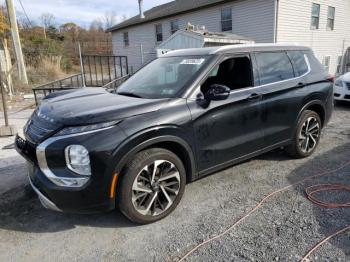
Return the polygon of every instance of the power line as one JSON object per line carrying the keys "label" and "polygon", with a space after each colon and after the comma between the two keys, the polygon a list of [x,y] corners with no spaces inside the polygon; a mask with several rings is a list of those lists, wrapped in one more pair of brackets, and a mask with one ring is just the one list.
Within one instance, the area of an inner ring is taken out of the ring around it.
{"label": "power line", "polygon": [[21,0],[18,0],[18,1],[20,4],[25,15],[25,16],[27,19],[30,26],[33,27],[33,26],[30,20],[24,7]]}

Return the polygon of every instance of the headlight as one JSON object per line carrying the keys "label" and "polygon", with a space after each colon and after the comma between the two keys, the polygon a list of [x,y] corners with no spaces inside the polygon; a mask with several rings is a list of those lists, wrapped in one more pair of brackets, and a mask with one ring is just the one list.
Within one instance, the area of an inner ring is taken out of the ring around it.
{"label": "headlight", "polygon": [[66,163],[68,168],[72,171],[80,175],[89,176],[91,176],[91,170],[89,153],[87,149],[83,146],[79,145],[71,145],[67,147],[66,146],[65,153]]}
{"label": "headlight", "polygon": [[82,133],[86,132],[97,131],[110,128],[122,121],[112,121],[110,122],[101,123],[90,125],[84,126],[68,127],[63,129],[56,134],[54,135],[57,136],[61,136],[75,134]]}
{"label": "headlight", "polygon": [[343,82],[340,80],[336,80],[335,82],[335,86],[343,87]]}
{"label": "headlight", "polygon": [[89,155],[85,147],[79,146],[70,146],[66,148],[65,153],[68,168],[80,176],[70,177],[64,177],[58,176],[53,173],[48,166],[46,155],[46,149],[48,145],[52,142],[53,138],[47,140],[36,148],[36,153],[39,167],[46,177],[57,186],[68,187],[81,187],[87,183],[90,180],[91,172]]}

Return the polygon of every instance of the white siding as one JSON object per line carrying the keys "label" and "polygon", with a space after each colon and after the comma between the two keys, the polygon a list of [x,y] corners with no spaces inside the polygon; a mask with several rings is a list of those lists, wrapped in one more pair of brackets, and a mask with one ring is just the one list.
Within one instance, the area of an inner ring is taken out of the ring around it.
{"label": "white siding", "polygon": [[[113,32],[113,50],[116,55],[126,55],[129,60],[129,65],[132,66],[134,71],[138,69],[141,65],[141,44],[142,44],[144,55],[144,64],[155,58],[155,49],[156,45],[155,32],[155,24],[163,24],[163,40],[167,39],[171,35],[170,30],[170,20],[179,19],[180,29],[185,29],[188,22],[194,25],[204,26],[210,31],[217,32],[221,32],[221,8],[231,5],[232,9],[233,28],[232,33],[248,37],[258,42],[273,42],[274,38],[274,4],[275,0],[239,0],[213,7],[207,8],[194,12],[172,17],[154,22],[132,27],[127,29]],[[124,47],[123,38],[123,32],[129,32],[130,47]]]}
{"label": "white siding", "polygon": [[171,49],[171,50],[187,48],[199,48],[204,46],[204,37],[199,35],[195,35],[186,31],[179,31],[173,35],[161,44],[159,46],[160,49]]}
{"label": "white siding", "polygon": [[[278,30],[278,42],[296,42],[313,48],[318,59],[322,62],[326,56],[331,56],[330,67],[330,73],[334,74],[336,70],[338,56],[342,55],[347,47],[350,46],[350,0],[295,0],[280,0]],[[320,16],[319,30],[311,30],[311,13],[312,3],[316,3],[321,5]],[[334,31],[327,31],[326,27],[327,19],[328,6],[335,7],[335,22]]]}

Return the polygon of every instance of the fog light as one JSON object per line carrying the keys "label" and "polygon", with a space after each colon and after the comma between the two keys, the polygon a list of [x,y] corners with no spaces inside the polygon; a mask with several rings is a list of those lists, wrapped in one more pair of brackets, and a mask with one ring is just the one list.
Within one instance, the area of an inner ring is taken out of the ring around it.
{"label": "fog light", "polygon": [[76,173],[80,175],[90,176],[91,175],[91,171],[89,153],[87,149],[83,146],[79,145],[70,145],[72,146],[68,146],[65,150],[65,156],[67,165],[69,169]]}

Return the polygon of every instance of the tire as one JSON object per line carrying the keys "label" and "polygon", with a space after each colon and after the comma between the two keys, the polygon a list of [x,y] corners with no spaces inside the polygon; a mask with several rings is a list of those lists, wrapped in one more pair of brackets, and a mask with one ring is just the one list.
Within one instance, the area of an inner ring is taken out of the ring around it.
{"label": "tire", "polygon": [[[301,115],[298,121],[295,133],[293,135],[292,144],[286,147],[285,150],[289,156],[299,159],[308,157],[312,155],[318,146],[321,134],[322,127],[322,123],[319,115],[315,112],[310,110],[305,110]],[[309,131],[306,131],[307,123],[310,119],[309,126]],[[318,126],[311,130],[310,129],[317,124]],[[307,143],[310,143],[308,148]]]}
{"label": "tire", "polygon": [[[132,221],[138,224],[147,224],[155,222],[169,215],[178,205],[184,193],[186,182],[186,172],[183,164],[179,158],[173,152],[160,148],[153,148],[138,153],[125,167],[116,193],[117,197],[117,205],[123,214]],[[154,173],[154,167],[156,167],[156,172]]]}

